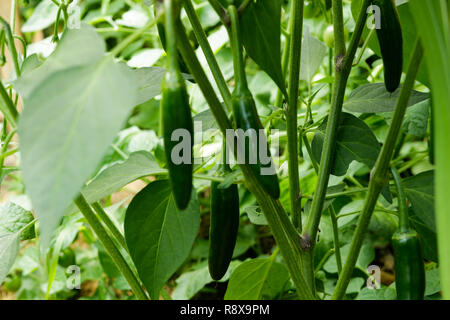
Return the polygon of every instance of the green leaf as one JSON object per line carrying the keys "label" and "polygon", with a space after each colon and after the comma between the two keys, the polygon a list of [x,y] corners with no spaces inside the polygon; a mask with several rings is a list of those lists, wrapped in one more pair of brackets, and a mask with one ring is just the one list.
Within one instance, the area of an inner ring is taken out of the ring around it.
{"label": "green leaf", "polygon": [[45,29],[54,23],[56,19],[58,8],[51,0],[43,0],[38,4],[30,18],[26,20],[21,29],[22,32],[33,32]]}
{"label": "green leaf", "polygon": [[[48,62],[27,75],[34,74],[33,79],[42,79],[40,71],[48,76],[27,96],[18,130],[21,141],[22,173],[26,188],[40,221],[42,241],[44,247],[48,242],[50,236],[73,199],[81,189],[83,185],[99,164],[108,147],[125,122],[127,116],[135,104],[137,92],[134,82],[134,76],[124,64],[116,64],[110,57],[85,66],[73,67],[48,74],[49,69],[53,70],[58,69],[51,64],[46,68]],[[79,33],[85,39],[83,31],[68,30],[68,34]],[[72,52],[60,51],[57,54],[71,56]],[[92,28],[89,32],[96,33]],[[86,44],[80,45],[84,49]]]}
{"label": "green leaf", "polygon": [[303,36],[302,47],[300,74],[300,79],[309,82],[312,80],[318,69],[322,63],[324,58],[327,53],[328,49],[325,43],[320,41],[311,35],[309,31],[305,27],[305,31]]}
{"label": "green leaf", "polygon": [[436,268],[435,269],[429,270],[426,271],[426,281],[425,296],[429,296],[440,292],[441,289],[440,284],[440,277],[439,270],[440,269]]}
{"label": "green leaf", "polygon": [[13,172],[18,171],[18,168],[16,167],[4,167],[0,174],[0,184],[1,184],[4,178],[8,175]]}
{"label": "green leaf", "polygon": [[137,151],[139,152],[132,153],[127,160],[116,162],[102,171],[83,189],[82,193],[90,203],[98,201],[111,194],[117,191],[121,188],[139,178],[151,175],[166,173],[167,170],[160,168],[153,156],[149,152],[143,151]]}
{"label": "green leaf", "polygon": [[432,229],[426,225],[416,216],[410,214],[409,219],[411,224],[413,228],[419,235],[423,252],[424,258],[431,261],[438,262],[438,256],[437,239],[436,230]]}
{"label": "green leaf", "polygon": [[409,134],[416,137],[420,138],[424,138],[427,133],[428,122],[429,116],[429,107],[430,101],[426,100],[414,105],[407,109],[403,124],[403,130]]}
{"label": "green leaf", "polygon": [[105,50],[104,40],[97,33],[93,27],[82,24],[80,29],[70,30],[64,33],[55,50],[42,65],[25,73],[13,83],[14,87],[19,93],[23,99],[27,99],[34,89],[41,85],[42,82],[53,73],[57,71],[69,68],[88,65],[92,65],[104,58]]}
{"label": "green leaf", "polygon": [[11,233],[0,235],[0,284],[1,284],[9,272],[17,256],[19,251],[20,241],[20,231],[15,233]]}
{"label": "green leaf", "polygon": [[[355,267],[365,272],[370,263],[374,260],[375,256],[375,251],[371,246],[367,245],[363,245]],[[326,272],[331,273],[337,273],[338,271],[335,254],[332,254],[328,259],[324,265],[323,268]],[[350,243],[341,248],[341,253],[342,261],[346,261],[350,248]]]}
{"label": "green leaf", "polygon": [[[343,107],[347,111],[359,113],[367,113],[390,112],[394,111],[401,89],[401,85],[394,93],[389,93],[385,88],[384,83],[373,83],[369,84],[366,84],[359,87],[352,91],[349,97],[344,104]],[[429,98],[429,94],[416,91],[413,91],[409,101],[408,106],[414,105]]]}
{"label": "green leaf", "polygon": [[402,182],[403,187],[406,193],[407,198],[410,200],[415,214],[431,229],[435,231],[435,218],[434,214],[435,210],[434,199],[434,171],[432,170],[404,179]]}
{"label": "green leaf", "polygon": [[240,29],[244,46],[248,54],[274,81],[283,92],[286,92],[285,83],[282,73],[281,62],[281,6],[282,2],[279,0],[260,0],[251,2],[245,10],[240,20]]}
{"label": "green leaf", "polygon": [[166,71],[164,68],[156,67],[146,67],[144,68],[140,68],[133,71],[135,75],[138,87],[138,95],[137,100],[135,104],[139,105],[148,101],[161,93],[161,83]]}
{"label": "green leaf", "polygon": [[248,260],[237,267],[231,275],[226,293],[224,299],[227,300],[248,300],[271,299],[275,298],[282,290],[289,279],[289,275],[285,266],[277,262],[273,262],[273,258],[264,259],[259,257],[258,259]]}
{"label": "green leaf", "polygon": [[396,295],[395,285],[391,285],[391,286],[378,289],[372,289],[368,287],[366,287],[361,290],[356,298],[356,300],[396,300],[397,296]]}
{"label": "green leaf", "polygon": [[201,112],[197,114],[193,117],[193,121],[195,122],[200,121],[202,124],[202,130],[218,129],[218,126],[214,117],[210,109]]}
{"label": "green leaf", "polygon": [[244,209],[244,210],[247,214],[248,218],[249,218],[250,222],[256,225],[268,225],[268,223],[264,215],[261,211],[259,207],[260,206],[249,206]]}
{"label": "green leaf", "polygon": [[[353,160],[366,164],[369,168],[373,168],[381,148],[374,134],[365,122],[358,118],[348,113],[342,113],[340,119],[340,125],[337,134],[336,148],[331,173],[337,176],[341,176],[345,175],[350,164]],[[327,121],[324,121],[318,129],[312,142],[312,149],[315,159],[320,159],[321,155],[323,142],[325,135]]]}
{"label": "green leaf", "polygon": [[[176,281],[177,285],[171,296],[175,300],[188,300],[195,296],[204,286],[214,281],[209,274],[209,270],[207,265],[182,274]],[[237,260],[231,262],[229,267],[226,273],[222,279],[217,282],[226,282],[230,277],[232,273],[242,262]]]}
{"label": "green leaf", "polygon": [[127,210],[125,221],[125,237],[131,256],[140,276],[152,299],[158,299],[160,291],[162,287],[189,255],[200,224],[200,210],[196,192],[192,192],[192,198],[187,209],[179,212],[172,197],[170,183],[166,180],[162,180],[151,183],[134,197]]}
{"label": "green leaf", "polygon": [[[20,206],[9,201],[6,205],[0,205],[0,235],[19,232],[26,226],[34,220],[34,217],[31,212],[24,209]],[[34,239],[35,235],[34,225],[23,232],[21,236],[21,240]]]}

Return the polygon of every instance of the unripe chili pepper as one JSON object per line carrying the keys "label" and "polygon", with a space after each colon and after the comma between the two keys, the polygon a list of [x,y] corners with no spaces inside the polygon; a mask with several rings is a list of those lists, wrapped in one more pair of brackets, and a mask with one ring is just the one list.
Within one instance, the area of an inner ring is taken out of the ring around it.
{"label": "unripe chili pepper", "polygon": [[[211,185],[210,224],[209,241],[209,256],[208,260],[209,268],[209,273],[214,280],[220,280],[225,274],[231,261],[237,238],[239,223],[239,195],[237,185],[233,184],[226,188],[219,188],[220,182],[213,181]],[[227,173],[231,171],[228,165],[224,162],[219,171],[221,173]],[[224,141],[224,159],[225,157],[225,143]]]}
{"label": "unripe chili pepper", "polygon": [[416,231],[411,228],[408,219],[408,212],[406,202],[406,198],[402,189],[400,176],[396,170],[392,168],[392,171],[397,188],[400,223],[399,230],[392,236],[392,243],[394,252],[395,266],[395,281],[397,294],[397,298],[401,300],[423,300],[425,289],[425,273],[423,257],[419,236]]}
{"label": "unripe chili pepper", "polygon": [[[165,0],[165,27],[167,40],[167,70],[164,78],[162,82],[162,96],[161,105],[164,145],[172,191],[177,207],[181,210],[186,208],[190,200],[192,189],[192,170],[193,124],[185,82],[181,74],[179,64],[177,58],[175,24],[178,18],[179,11],[175,12],[173,4],[174,0]],[[175,147],[181,142],[177,139],[189,139],[190,146],[189,155],[181,154],[177,154]]]}
{"label": "unripe chili pepper", "polygon": [[[231,20],[231,44],[233,55],[235,82],[235,87],[232,96],[232,106],[236,129],[241,129],[246,133],[254,132],[255,136],[250,135],[250,139],[246,139],[244,144],[245,156],[245,163],[250,167],[257,179],[268,194],[277,200],[280,195],[279,182],[272,161],[265,134],[260,134],[263,127],[257,112],[256,105],[252,95],[248,87],[242,50],[243,48],[240,37],[237,11],[235,6],[229,6],[228,10]],[[243,143],[240,139],[238,139],[238,143]],[[260,149],[265,147],[265,152]],[[262,155],[267,152],[268,155]],[[250,161],[253,159],[257,161]]]}
{"label": "unripe chili pepper", "polygon": [[403,54],[403,45],[402,32],[398,12],[395,4],[395,0],[373,0],[372,3],[380,8],[380,14],[381,28],[376,30],[384,66],[384,80],[387,91],[394,92],[399,86],[402,74]]}

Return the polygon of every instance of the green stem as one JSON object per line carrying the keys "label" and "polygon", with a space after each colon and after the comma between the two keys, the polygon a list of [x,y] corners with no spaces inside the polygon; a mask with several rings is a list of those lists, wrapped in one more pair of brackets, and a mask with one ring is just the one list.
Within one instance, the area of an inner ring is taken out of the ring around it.
{"label": "green stem", "polygon": [[303,18],[303,10],[304,0],[293,0],[292,5],[293,16],[289,18],[294,21],[290,33],[289,68],[288,94],[289,100],[286,116],[288,143],[288,166],[291,212],[294,223],[301,233],[302,228],[301,209],[301,193],[299,180],[298,157],[298,135],[297,128],[298,124],[297,119],[298,97],[302,40]]}
{"label": "green stem", "polygon": [[337,65],[340,62],[337,59],[344,57],[346,52],[345,37],[344,28],[343,11],[342,0],[332,0],[333,22],[334,37],[335,61]]}
{"label": "green stem", "polygon": [[208,0],[211,6],[217,14],[224,25],[227,25],[228,17],[227,13],[219,2],[218,0]]}
{"label": "green stem", "polygon": [[[297,290],[298,295],[302,299],[316,299],[309,289],[302,272],[302,264],[300,256],[299,236],[289,219],[280,202],[275,200],[267,194],[259,183],[251,169],[246,165],[240,165],[242,171],[244,175],[249,189],[255,196],[270,226],[287,266]],[[190,71],[203,94],[223,134],[226,135],[226,130],[232,129],[231,123],[226,114],[214,90],[201,66],[193,49],[190,44],[183,26],[179,23],[177,29],[178,43],[178,48]]]}
{"label": "green stem", "polygon": [[20,77],[21,73],[19,63],[18,53],[17,52],[14,41],[14,38],[12,34],[11,29],[8,23],[1,17],[0,18],[0,22],[3,26],[3,28],[5,31],[6,39],[9,50],[10,51],[14,66],[14,68],[17,77]]}
{"label": "green stem", "polygon": [[[338,268],[338,276],[341,272],[342,268],[342,261],[340,249],[340,245],[338,228],[337,215],[335,210],[332,204],[331,204],[328,210],[330,215],[330,219],[332,224],[333,235],[334,245],[334,250],[336,259],[336,263]],[[313,165],[315,171],[318,173],[318,165],[314,158],[310,144],[306,136],[303,136],[304,142],[309,156]]]}
{"label": "green stem", "polygon": [[209,43],[206,35],[202,27],[199,19],[192,4],[191,0],[184,0],[185,10],[188,17],[191,23],[194,33],[199,44],[205,56],[214,78],[216,82],[223,99],[229,111],[231,111],[232,107],[231,102],[231,94],[227,84],[218,64],[214,54]]}
{"label": "green stem", "polygon": [[405,232],[410,229],[409,228],[408,211],[405,193],[401,182],[401,178],[399,173],[395,168],[391,168],[391,171],[393,176],[397,191],[398,200],[399,222],[399,228],[401,232]]}
{"label": "green stem", "polygon": [[[312,202],[311,210],[309,214],[303,235],[305,239],[309,241],[304,247],[308,249],[303,251],[305,269],[305,273],[310,284],[314,286],[314,279],[313,266],[308,264],[313,264],[313,251],[328,184],[335,145],[340,116],[343,104],[347,82],[360,39],[364,28],[367,16],[366,9],[372,0],[364,0],[361,11],[358,18],[353,35],[350,42],[349,49],[345,57],[341,57],[336,49],[335,52],[336,71],[335,82],[335,86],[333,92],[332,106],[328,118],[327,127],[321,157],[319,172],[319,178]],[[338,19],[335,19],[335,30],[341,30]]]}
{"label": "green stem", "polygon": [[124,249],[128,251],[128,248],[124,237],[121,232],[116,225],[98,202],[92,203],[92,207],[95,211],[99,217],[100,219],[106,226],[117,241]]}
{"label": "green stem", "polygon": [[137,30],[131,34],[115,47],[114,48],[111,52],[111,53],[114,57],[118,55],[126,48],[132,43],[136,40],[149,29],[154,26],[158,18],[159,17],[155,17],[155,19],[140,29]]}
{"label": "green stem", "polygon": [[[16,129],[13,129],[5,138],[3,142],[3,144],[0,149],[0,154],[4,154],[7,151],[9,144],[16,132]],[[0,161],[0,176],[1,176],[3,169],[4,162],[4,158],[1,158]],[[6,126],[5,122],[4,125]],[[5,130],[7,129],[5,128],[4,128]]]}
{"label": "green stem", "polygon": [[246,76],[245,71],[245,64],[243,56],[242,47],[242,42],[240,37],[239,26],[239,19],[236,7],[232,5],[228,7],[228,13],[230,17],[231,21],[230,41],[232,50],[234,70],[235,84],[235,92],[239,93],[248,91],[248,85]]}
{"label": "green stem", "polygon": [[0,155],[0,161],[2,161],[6,158],[18,152],[20,150],[17,148],[13,148],[15,149],[11,149],[6,152],[5,152],[1,154]]}
{"label": "green stem", "polygon": [[342,268],[342,259],[340,249],[340,245],[338,228],[337,215],[335,210],[332,204],[331,204],[328,210],[329,210],[330,217],[332,225],[333,232],[334,250],[335,252],[336,262],[338,270],[338,275],[341,274]]}
{"label": "green stem", "polygon": [[119,250],[111,239],[91,208],[83,196],[79,195],[74,201],[77,206],[90,225],[110,256],[117,267],[126,279],[135,295],[140,300],[148,300],[148,298],[141,286],[138,279],[137,279],[129,266]]}
{"label": "green stem", "polygon": [[13,128],[17,127],[16,126],[16,122],[18,117],[18,113],[13,103],[4,86],[3,85],[2,81],[0,81],[0,96],[2,101],[0,101],[0,110],[4,115],[6,119]]}
{"label": "green stem", "polygon": [[331,299],[341,299],[344,295],[359,254],[372,214],[379,196],[388,179],[387,174],[392,156],[408,103],[414,86],[415,80],[423,54],[423,49],[420,41],[417,41],[415,47],[408,69],[405,81],[401,89],[394,114],[385,143],[383,146],[374,168],[371,174],[371,178],[369,184],[369,190],[352,240],[349,253],[346,260],[343,270],[338,280],[336,288]]}
{"label": "green stem", "polygon": [[320,261],[316,268],[315,269],[314,273],[317,274],[322,268],[330,256],[334,253],[335,253],[334,249],[329,249],[331,250],[328,250]]}
{"label": "green stem", "polygon": [[[291,37],[289,36],[285,36],[285,40],[284,45],[282,57],[282,68],[283,80],[285,80],[286,79],[287,69],[289,61],[290,53],[290,49]],[[294,16],[294,5],[292,2],[290,10],[290,18],[288,23],[288,27],[289,35],[290,33],[291,35],[294,22],[294,19],[291,18]],[[283,95],[282,91],[278,88],[277,89],[277,93],[275,102],[275,106],[281,109],[283,100]]]}
{"label": "green stem", "polygon": [[17,4],[17,0],[12,0],[11,3],[11,12],[10,14],[11,28],[13,34],[15,32],[16,22],[16,16]]}

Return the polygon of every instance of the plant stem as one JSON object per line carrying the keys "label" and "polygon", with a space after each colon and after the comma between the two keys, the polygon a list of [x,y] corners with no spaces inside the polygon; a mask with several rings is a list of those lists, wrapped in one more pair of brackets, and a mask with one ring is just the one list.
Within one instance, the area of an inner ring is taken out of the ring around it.
{"label": "plant stem", "polygon": [[218,1],[219,0],[208,0],[211,6],[217,14],[224,25],[227,25],[228,17],[226,12],[222,6]]}
{"label": "plant stem", "polygon": [[2,81],[0,81],[0,96],[3,103],[0,102],[0,110],[3,114],[6,119],[13,128],[17,127],[16,126],[16,122],[18,117],[18,113],[13,103],[4,86],[3,85]]}
{"label": "plant stem", "polygon": [[333,19],[334,41],[335,42],[334,46],[335,54],[335,64],[338,65],[340,59],[344,57],[346,52],[345,37],[344,29],[343,12],[342,0],[333,0],[332,3]]}
{"label": "plant stem", "polygon": [[352,241],[349,253],[342,272],[338,280],[336,288],[331,299],[341,299],[344,295],[359,254],[369,223],[379,195],[383,187],[385,186],[388,179],[387,174],[392,156],[405,113],[414,85],[415,80],[423,54],[423,49],[420,41],[417,41],[415,47],[408,69],[405,81],[401,89],[394,114],[385,143],[383,146],[374,168],[371,174],[371,178],[369,184],[369,189]]}
{"label": "plant stem", "polygon": [[141,286],[138,280],[120,252],[108,234],[83,196],[79,195],[74,201],[76,205],[79,209],[100,240],[115,264],[127,281],[135,295],[140,300],[148,300],[148,298]]}
{"label": "plant stem", "polygon": [[111,53],[114,57],[118,55],[126,48],[143,34],[149,29],[155,25],[157,20],[158,20],[158,17],[154,17],[156,18],[140,29],[136,30],[116,46],[111,52]]}
{"label": "plant stem", "polygon": [[222,97],[229,112],[232,108],[231,101],[231,94],[227,84],[218,64],[214,54],[209,43],[206,35],[202,27],[198,17],[192,4],[191,0],[184,0],[184,5],[186,13],[189,19],[193,29],[194,33],[199,44],[205,56],[214,78],[216,82]]}
{"label": "plant stem", "polygon": [[[249,189],[255,196],[270,226],[287,266],[294,283],[297,289],[298,296],[302,299],[316,299],[309,289],[302,272],[300,255],[299,236],[289,219],[280,202],[275,200],[267,194],[259,183],[251,169],[246,165],[240,165],[242,171],[244,175]],[[177,32],[178,40],[178,48],[190,71],[200,88],[223,134],[226,135],[226,129],[232,129],[231,123],[224,111],[222,106],[214,90],[200,64],[193,49],[192,48],[187,37],[186,32],[182,24],[178,22]]]}
{"label": "plant stem", "polygon": [[100,219],[106,226],[114,237],[123,248],[128,251],[128,248],[124,237],[121,232],[116,225],[98,202],[92,203],[92,207],[95,211],[99,217]]}
{"label": "plant stem", "polygon": [[[342,261],[340,249],[340,245],[338,228],[337,215],[332,203],[328,209],[330,215],[330,219],[332,224],[333,236],[334,245],[334,249],[338,271],[338,276],[341,272],[342,268]],[[303,136],[303,140],[310,158],[314,168],[316,175],[318,172],[318,167],[317,163],[314,158],[310,144],[306,136]],[[315,270],[315,274],[317,273]]]}
{"label": "plant stem", "polygon": [[3,26],[3,28],[5,32],[6,39],[8,46],[13,62],[15,72],[17,77],[20,77],[21,73],[19,64],[19,60],[17,51],[15,46],[14,39],[11,29],[8,23],[1,17],[0,18],[0,22]]}
{"label": "plant stem", "polygon": [[15,148],[11,149],[1,154],[0,155],[0,161],[2,161],[6,158],[18,152],[19,150],[18,148]]}
{"label": "plant stem", "polygon": [[335,252],[336,261],[338,272],[338,277],[341,273],[342,269],[342,259],[340,249],[340,245],[338,228],[337,215],[335,210],[333,206],[333,204],[331,204],[328,210],[329,212],[332,225],[333,233],[334,250]]}
{"label": "plant stem", "polygon": [[[333,156],[339,124],[340,115],[342,108],[347,82],[356,52],[364,27],[367,16],[366,9],[370,3],[370,0],[364,0],[357,21],[353,35],[350,42],[349,49],[345,57],[341,57],[336,49],[335,52],[336,72],[331,109],[328,118],[327,127],[321,157],[319,172],[319,180],[313,198],[311,208],[303,234],[303,239],[309,241],[302,246],[306,249],[303,252],[305,274],[310,284],[314,286],[313,249],[315,244],[317,232],[323,207],[331,169],[331,161]],[[339,19],[334,19],[335,26],[335,30],[341,30]]]}
{"label": "plant stem", "polygon": [[410,229],[409,228],[408,211],[405,193],[401,182],[401,178],[399,173],[395,168],[391,168],[391,171],[396,185],[398,200],[399,222],[399,228],[401,232],[405,232]]}
{"label": "plant stem", "polygon": [[288,142],[288,166],[291,212],[295,227],[301,232],[302,228],[301,207],[301,193],[299,180],[298,157],[298,135],[297,128],[298,124],[297,119],[298,97],[302,40],[303,18],[303,10],[304,0],[293,0],[292,4],[293,8],[291,11],[294,15],[289,18],[294,21],[290,33],[289,68],[288,94],[289,100],[286,114],[286,118]]}
{"label": "plant stem", "polygon": [[244,62],[242,43],[240,35],[239,23],[239,19],[236,7],[234,6],[229,6],[227,10],[230,17],[231,23],[231,27],[229,31],[233,60],[234,71],[235,87],[234,92],[240,93],[248,91],[248,84],[246,75],[245,70],[245,60]]}
{"label": "plant stem", "polygon": [[[282,56],[282,71],[283,79],[284,81],[286,77],[290,54],[290,49],[291,37],[289,36],[285,36],[285,40],[284,45]],[[291,18],[294,16],[294,5],[295,4],[291,3],[288,26],[288,31],[291,35],[294,22],[294,19]],[[277,93],[275,102],[275,106],[281,109],[283,100],[283,95],[282,91],[278,88],[277,89]]]}
{"label": "plant stem", "polygon": [[[3,142],[3,144],[0,149],[0,154],[4,154],[7,151],[9,144],[16,132],[16,129],[13,129],[5,138]],[[1,176],[3,169],[4,162],[4,158],[1,158],[0,161],[0,176]],[[5,124],[4,124],[5,126],[7,125]],[[6,129],[5,127],[4,129]]]}

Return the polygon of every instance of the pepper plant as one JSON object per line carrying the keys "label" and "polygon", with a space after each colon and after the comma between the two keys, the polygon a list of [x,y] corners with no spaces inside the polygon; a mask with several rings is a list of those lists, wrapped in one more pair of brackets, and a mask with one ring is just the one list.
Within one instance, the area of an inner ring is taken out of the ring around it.
{"label": "pepper plant", "polygon": [[[0,112],[2,116],[0,163],[1,202],[0,213],[0,284],[19,298],[60,299],[71,297],[102,299],[183,299],[211,297],[223,299],[450,299],[450,265],[446,182],[450,174],[447,140],[450,121],[448,106],[450,82],[450,3],[442,0],[207,0],[44,0],[40,2],[13,0],[11,18],[1,17],[0,42],[1,62],[11,64],[13,72],[0,83]],[[83,293],[89,281],[96,281],[98,288],[89,296]],[[23,21],[22,35],[16,34],[17,12]],[[36,34],[47,37],[36,45]],[[34,262],[34,267],[26,266],[25,259]]]}

